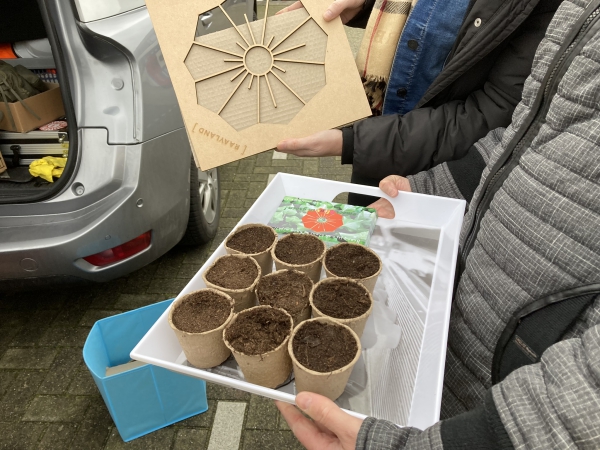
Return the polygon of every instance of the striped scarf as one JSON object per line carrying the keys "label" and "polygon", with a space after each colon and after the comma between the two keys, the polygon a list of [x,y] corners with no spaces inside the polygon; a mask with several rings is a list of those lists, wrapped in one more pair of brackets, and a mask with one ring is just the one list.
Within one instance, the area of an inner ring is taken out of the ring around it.
{"label": "striped scarf", "polygon": [[373,115],[381,115],[385,92],[396,50],[403,29],[410,12],[418,0],[406,1],[376,0],[368,21],[357,57],[357,64],[372,111]]}

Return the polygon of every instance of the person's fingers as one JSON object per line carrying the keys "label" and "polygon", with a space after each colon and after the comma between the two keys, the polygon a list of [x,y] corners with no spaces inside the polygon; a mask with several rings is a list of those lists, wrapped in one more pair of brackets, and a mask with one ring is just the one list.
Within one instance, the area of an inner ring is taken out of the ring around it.
{"label": "person's fingers", "polygon": [[312,421],[307,418],[293,405],[284,402],[274,401],[277,407],[283,416],[292,431],[299,441],[309,450],[323,450],[338,439],[328,430],[323,430]]}
{"label": "person's fingers", "polygon": [[387,199],[382,198],[367,207],[373,208],[377,211],[378,217],[392,219],[395,217],[395,212],[393,207]]}
{"label": "person's fingers", "polygon": [[300,392],[296,397],[296,403],[301,410],[307,414],[316,422],[321,426],[329,430],[339,438],[344,448],[354,448],[358,431],[363,421],[353,417],[343,411],[331,400],[323,396],[308,392]]}
{"label": "person's fingers", "polygon": [[283,13],[292,11],[298,9],[303,8],[303,3],[302,5],[301,1],[297,1],[277,12],[275,15],[278,15]]}
{"label": "person's fingers", "polygon": [[337,156],[341,155],[343,142],[342,133],[340,130],[328,130],[319,132],[305,138],[291,139],[284,140],[277,144],[277,150],[284,153],[291,153],[298,156],[310,156],[314,157],[323,156]]}
{"label": "person's fingers", "polygon": [[410,185],[407,178],[396,175],[391,175],[381,180],[379,186],[382,191],[388,195],[392,197],[396,197],[399,191],[411,192]]}
{"label": "person's fingers", "polygon": [[355,8],[363,3],[361,1],[357,2],[356,0],[335,0],[328,8],[323,15],[323,17],[326,21],[330,21],[334,19],[340,15],[343,11],[349,8]]}

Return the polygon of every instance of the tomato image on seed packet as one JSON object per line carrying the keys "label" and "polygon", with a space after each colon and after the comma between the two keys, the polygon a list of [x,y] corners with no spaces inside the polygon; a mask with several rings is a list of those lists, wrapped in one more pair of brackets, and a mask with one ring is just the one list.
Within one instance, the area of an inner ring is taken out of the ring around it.
{"label": "tomato image on seed packet", "polygon": [[369,246],[370,238],[374,230],[377,217],[375,209],[337,203],[298,198],[289,196],[284,198],[271,219],[268,225],[274,228],[279,235],[283,235],[291,233],[309,233],[317,236],[329,246],[342,242],[351,242]]}

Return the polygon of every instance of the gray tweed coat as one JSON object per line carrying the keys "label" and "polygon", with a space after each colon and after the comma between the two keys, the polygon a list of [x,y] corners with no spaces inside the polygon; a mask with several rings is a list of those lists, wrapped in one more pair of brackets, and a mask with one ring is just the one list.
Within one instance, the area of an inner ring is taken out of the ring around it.
{"label": "gray tweed coat", "polygon": [[464,162],[447,163],[408,178],[414,192],[467,199],[469,205],[461,236],[460,276],[451,316],[442,411],[442,421],[423,432],[370,418],[363,422],[356,449],[497,448],[600,448],[600,6],[600,0],[564,0],[538,48],[530,77],[526,80],[522,99],[507,130],[497,129],[476,144]]}

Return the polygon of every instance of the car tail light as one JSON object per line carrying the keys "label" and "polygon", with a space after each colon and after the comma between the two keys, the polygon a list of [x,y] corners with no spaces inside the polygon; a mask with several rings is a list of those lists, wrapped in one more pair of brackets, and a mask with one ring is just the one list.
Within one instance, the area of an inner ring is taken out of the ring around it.
{"label": "car tail light", "polygon": [[105,250],[99,253],[82,258],[89,263],[96,266],[105,266],[128,258],[144,250],[150,246],[151,240],[151,231],[149,231],[125,243],[110,249]]}

